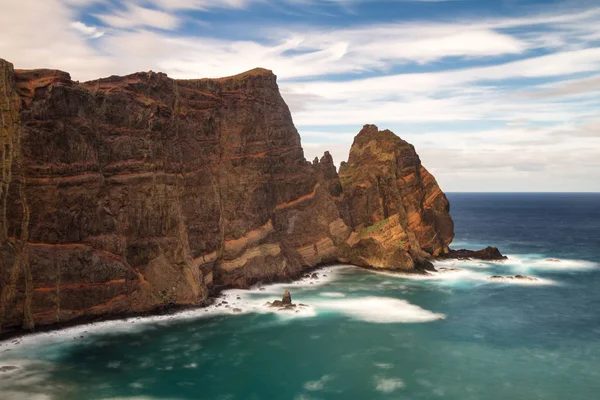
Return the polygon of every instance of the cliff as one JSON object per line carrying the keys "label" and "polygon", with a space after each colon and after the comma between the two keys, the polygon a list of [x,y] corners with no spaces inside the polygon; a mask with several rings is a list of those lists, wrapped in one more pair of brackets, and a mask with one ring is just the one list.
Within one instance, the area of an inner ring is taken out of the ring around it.
{"label": "cliff", "polygon": [[0,329],[5,331],[125,313],[151,311],[167,305],[197,305],[206,299],[210,289],[225,286],[245,287],[255,282],[298,276],[304,269],[331,262],[348,262],[362,266],[410,270],[427,268],[429,257],[446,253],[454,232],[448,203],[433,177],[423,168],[413,147],[388,131],[368,125],[356,136],[348,162],[341,166],[339,176],[329,153],[311,163],[305,160],[299,136],[272,72],[260,68],[232,77],[218,79],[174,80],[161,73],[139,73],[81,83],[72,81],[67,73],[53,70],[14,70],[12,64],[0,59],[0,119],[2,154],[0,197]]}

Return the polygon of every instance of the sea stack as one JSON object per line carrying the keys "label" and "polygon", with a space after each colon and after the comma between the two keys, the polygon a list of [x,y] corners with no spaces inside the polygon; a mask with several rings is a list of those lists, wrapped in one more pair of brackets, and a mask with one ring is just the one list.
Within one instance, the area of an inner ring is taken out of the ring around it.
{"label": "sea stack", "polygon": [[287,290],[285,290],[285,291],[282,298],[282,303],[285,305],[292,305],[292,300],[290,292]]}
{"label": "sea stack", "polygon": [[448,201],[431,174],[422,165],[414,147],[387,130],[366,124],[355,138],[347,163],[342,163],[339,174],[329,153],[312,163],[305,159],[299,136],[272,72],[258,68],[235,76],[217,79],[173,80],[163,73],[141,72],[122,77],[114,76],[81,83],[72,80],[67,72],[52,70],[17,70],[8,61],[0,60],[0,90],[3,180],[0,189],[0,329],[4,331],[158,310],[164,307],[201,305],[213,287],[248,287],[258,282],[295,278],[317,266],[340,261],[366,267],[413,271],[428,265],[430,257],[446,254],[454,232]]}

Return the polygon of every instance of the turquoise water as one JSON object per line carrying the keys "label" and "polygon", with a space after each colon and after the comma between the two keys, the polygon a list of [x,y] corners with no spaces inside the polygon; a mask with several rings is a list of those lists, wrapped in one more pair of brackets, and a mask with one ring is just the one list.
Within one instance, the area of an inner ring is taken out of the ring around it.
{"label": "turquoise water", "polygon": [[[600,195],[449,194],[457,230],[456,247],[485,244],[498,245],[510,258],[507,262],[493,263],[454,261],[436,264],[440,268],[459,268],[425,277],[404,276],[368,271],[349,266],[329,267],[319,272],[319,279],[224,293],[227,304],[168,317],[111,322],[22,338],[16,343],[3,343],[0,349],[0,367],[10,365],[20,369],[0,373],[0,398],[105,399],[110,398],[199,399],[596,399],[600,398],[600,213]],[[262,305],[281,296],[284,289],[290,289],[294,302],[308,305],[297,312],[273,312]],[[495,282],[486,278],[495,275],[525,274],[539,279],[533,283]],[[234,306],[244,310],[239,314],[232,313]]]}

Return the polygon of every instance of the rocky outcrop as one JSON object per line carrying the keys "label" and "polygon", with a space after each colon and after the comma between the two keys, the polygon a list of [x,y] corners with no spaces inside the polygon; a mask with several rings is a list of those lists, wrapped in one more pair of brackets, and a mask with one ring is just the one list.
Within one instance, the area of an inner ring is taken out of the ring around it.
{"label": "rocky outcrop", "polygon": [[245,287],[257,282],[298,276],[305,270],[325,263],[344,262],[373,267],[411,270],[427,266],[429,257],[446,253],[454,232],[447,201],[436,182],[421,164],[413,147],[389,132],[368,124],[355,139],[348,162],[337,171],[329,153],[311,163],[305,160],[299,136],[272,72],[261,68],[223,79],[174,80],[161,73],[139,73],[81,83],[72,81],[67,73],[53,70],[15,71],[10,63],[0,60],[0,127],[2,131],[2,180],[0,188],[0,324],[3,330],[25,328],[133,312],[145,312],[172,305],[198,305],[206,299],[210,289],[228,286]]}
{"label": "rocky outcrop", "polygon": [[403,265],[411,269],[417,267],[429,267],[426,261],[427,257],[445,254],[454,235],[453,222],[449,214],[449,202],[431,174],[422,165],[414,147],[388,130],[380,131],[375,125],[366,125],[354,139],[347,163],[341,163],[339,176],[350,215],[350,225],[355,229],[349,242],[352,246],[349,259],[354,264],[367,266],[386,267],[393,265]]}
{"label": "rocky outcrop", "polygon": [[[282,297],[282,300],[275,300],[272,302],[267,302],[265,305],[272,308],[276,308],[282,310],[292,310],[296,308],[296,305],[292,303],[291,295],[289,291],[287,290],[286,289]],[[300,306],[302,307],[306,307],[306,305],[301,304]]]}
{"label": "rocky outcrop", "polygon": [[447,253],[443,255],[444,258],[463,259],[475,259],[492,261],[503,260],[507,259],[507,256],[502,255],[498,248],[489,246],[484,249],[475,251],[463,249],[457,250],[450,249]]}

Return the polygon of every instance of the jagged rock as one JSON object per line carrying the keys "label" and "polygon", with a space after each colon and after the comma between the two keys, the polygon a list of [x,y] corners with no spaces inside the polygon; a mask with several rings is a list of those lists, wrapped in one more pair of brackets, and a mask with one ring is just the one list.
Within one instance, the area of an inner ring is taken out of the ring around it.
{"label": "jagged rock", "polygon": [[239,308],[233,308],[232,311],[234,313],[241,313],[243,310]]}
{"label": "jagged rock", "polygon": [[96,318],[124,312],[147,312],[169,305],[195,305],[205,301],[211,287],[247,287],[262,281],[301,276],[303,270],[330,262],[347,262],[361,266],[413,270],[430,257],[445,253],[454,234],[447,201],[434,179],[421,164],[413,147],[389,131],[379,131],[375,125],[366,125],[356,137],[347,162],[337,171],[329,153],[312,163],[306,161],[289,109],[281,97],[273,72],[259,68],[235,76],[218,79],[174,80],[161,73],[141,72],[122,77],[115,76],[81,83],[72,80],[67,72],[52,70],[14,70],[11,64],[0,59],[0,129],[4,146],[0,146],[2,175],[12,178],[1,183],[0,193],[7,193],[0,221],[0,279],[14,296],[0,296],[0,331]]}
{"label": "jagged rock", "polygon": [[282,298],[282,302],[284,305],[288,305],[292,304],[292,300],[290,292],[287,290],[285,290],[285,291]]}
{"label": "jagged rock", "polygon": [[16,370],[19,370],[20,368],[16,366],[1,366],[0,369],[0,373],[9,372]]}
{"label": "jagged rock", "polygon": [[310,277],[312,279],[318,279],[319,277],[317,273],[312,273]]}
{"label": "jagged rock", "polygon": [[484,249],[476,251],[463,249],[457,250],[450,250],[447,254],[443,255],[444,258],[465,259],[495,260],[500,260],[507,259],[507,257],[501,254],[498,248],[494,247],[487,247]]}
{"label": "jagged rock", "polygon": [[296,304],[292,304],[291,293],[287,290],[286,289],[282,297],[282,300],[276,300],[272,302],[269,302],[265,303],[265,305],[273,308],[277,308],[281,310],[293,309],[296,308]]}
{"label": "jagged rock", "polygon": [[416,259],[418,260],[414,260],[414,268],[418,271],[436,271],[436,269],[433,264],[433,263],[428,260],[420,259]]}

